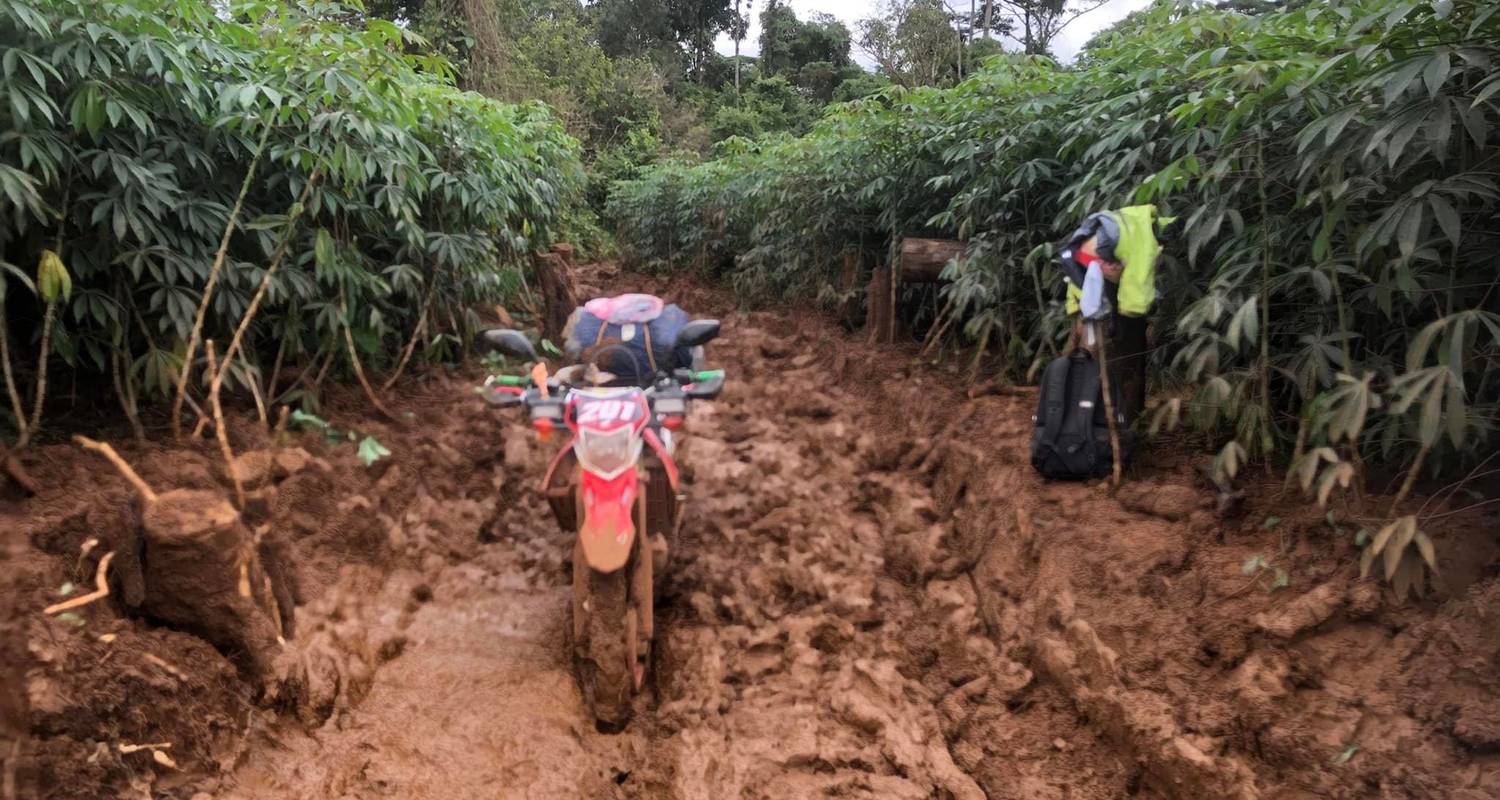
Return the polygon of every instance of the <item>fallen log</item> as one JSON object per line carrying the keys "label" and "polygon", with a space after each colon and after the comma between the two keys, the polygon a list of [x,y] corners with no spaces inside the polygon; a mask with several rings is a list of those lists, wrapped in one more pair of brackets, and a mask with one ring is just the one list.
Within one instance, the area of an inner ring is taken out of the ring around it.
{"label": "fallen log", "polygon": [[938,282],[945,267],[953,259],[962,255],[967,247],[966,243],[950,240],[908,238],[902,240],[899,253],[901,282],[906,283],[927,283]]}

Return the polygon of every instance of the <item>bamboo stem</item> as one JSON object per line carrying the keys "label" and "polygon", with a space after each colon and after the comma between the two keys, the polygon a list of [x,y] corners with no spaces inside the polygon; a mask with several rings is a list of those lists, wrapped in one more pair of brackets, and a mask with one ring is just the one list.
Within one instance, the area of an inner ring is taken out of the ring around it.
{"label": "bamboo stem", "polygon": [[237,198],[228,218],[190,333],[183,361],[183,367],[179,372],[171,416],[171,427],[174,438],[181,438],[181,412],[191,367],[214,290],[220,277],[230,243],[267,142],[272,127],[268,122],[264,127],[255,153],[243,179]]}
{"label": "bamboo stem", "polygon": [[108,443],[96,441],[80,435],[74,435],[73,440],[76,444],[85,449],[98,453],[108,460],[135,489],[140,496],[148,503],[156,503],[159,497],[131,466],[120,457]]}

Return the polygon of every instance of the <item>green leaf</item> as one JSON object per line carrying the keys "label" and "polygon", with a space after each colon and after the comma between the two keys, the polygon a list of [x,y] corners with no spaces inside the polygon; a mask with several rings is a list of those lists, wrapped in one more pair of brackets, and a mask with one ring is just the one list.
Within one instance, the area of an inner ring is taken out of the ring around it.
{"label": "green leaf", "polygon": [[1430,96],[1436,96],[1441,89],[1448,76],[1451,64],[1450,54],[1446,48],[1439,50],[1428,62],[1423,72],[1423,79]]}
{"label": "green leaf", "polygon": [[1462,229],[1459,213],[1447,199],[1437,194],[1428,195],[1428,203],[1432,210],[1437,221],[1452,244],[1456,247],[1460,244]]}
{"label": "green leaf", "polygon": [[1268,516],[1263,523],[1263,529],[1268,531],[1276,529],[1282,522],[1281,518],[1276,516]]}
{"label": "green leaf", "polygon": [[384,457],[391,455],[391,451],[386,448],[374,438],[367,435],[359,444],[357,454],[360,461],[367,467]]}
{"label": "green leaf", "polygon": [[316,236],[315,251],[315,263],[319,272],[325,272],[331,269],[335,263],[336,254],[335,243],[330,233],[324,228],[319,228]]}
{"label": "green leaf", "polygon": [[305,412],[300,409],[295,409],[290,412],[289,417],[290,423],[302,427],[307,427],[322,431],[329,429],[329,424],[318,416]]}

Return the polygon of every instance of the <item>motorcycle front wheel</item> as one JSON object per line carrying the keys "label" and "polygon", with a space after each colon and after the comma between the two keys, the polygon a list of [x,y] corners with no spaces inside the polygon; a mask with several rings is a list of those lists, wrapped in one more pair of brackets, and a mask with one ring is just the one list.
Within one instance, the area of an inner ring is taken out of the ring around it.
{"label": "motorcycle front wheel", "polygon": [[603,732],[618,732],[628,722],[632,708],[633,680],[628,643],[635,635],[635,616],[629,604],[627,570],[601,574],[582,563],[582,552],[576,552],[573,600],[574,657],[577,674],[584,701],[593,714],[598,728]]}

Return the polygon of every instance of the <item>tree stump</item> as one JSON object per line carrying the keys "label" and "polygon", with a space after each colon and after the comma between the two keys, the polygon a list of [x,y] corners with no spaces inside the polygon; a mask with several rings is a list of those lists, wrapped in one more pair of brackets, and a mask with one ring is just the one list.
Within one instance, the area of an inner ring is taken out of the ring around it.
{"label": "tree stump", "polygon": [[545,338],[560,344],[568,318],[579,305],[579,300],[570,261],[573,250],[571,245],[555,245],[552,252],[535,254],[533,260],[538,292],[541,296],[542,306],[541,328]]}
{"label": "tree stump", "polygon": [[[272,551],[270,559],[230,503],[216,492],[197,490],[173,490],[143,505],[140,548],[140,590],[133,592],[130,578],[122,574],[127,603],[137,604],[144,614],[165,624],[203,638],[231,658],[262,687],[272,678],[283,634],[291,632],[292,603],[284,572],[293,565],[279,563],[284,554]],[[131,603],[133,593],[140,603]]]}

